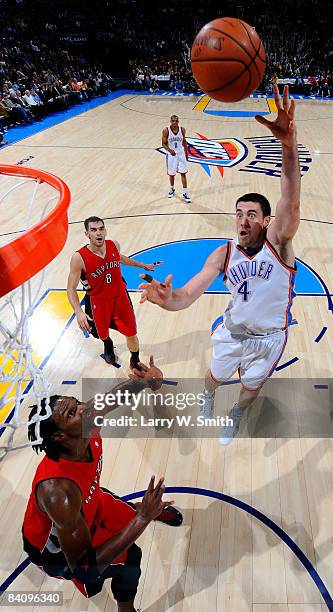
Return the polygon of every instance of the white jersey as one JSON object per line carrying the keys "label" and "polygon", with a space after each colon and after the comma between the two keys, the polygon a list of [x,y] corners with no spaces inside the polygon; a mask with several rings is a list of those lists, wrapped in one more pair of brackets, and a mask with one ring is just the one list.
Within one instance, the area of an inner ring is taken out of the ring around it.
{"label": "white jersey", "polygon": [[250,335],[265,335],[286,329],[291,319],[290,310],[294,295],[293,291],[296,269],[288,266],[283,262],[271,244],[266,239],[261,250],[253,256],[249,256],[246,251],[233,240],[228,243],[224,282],[232,296],[224,316],[225,327],[232,333]]}
{"label": "white jersey", "polygon": [[[180,128],[179,126],[177,134],[174,134],[174,133],[169,126],[168,131],[168,141],[167,143],[169,148],[174,150],[175,151],[177,156],[179,157],[183,157],[185,160],[185,152],[183,144],[183,134],[181,126]],[[167,154],[170,155],[170,153]]]}

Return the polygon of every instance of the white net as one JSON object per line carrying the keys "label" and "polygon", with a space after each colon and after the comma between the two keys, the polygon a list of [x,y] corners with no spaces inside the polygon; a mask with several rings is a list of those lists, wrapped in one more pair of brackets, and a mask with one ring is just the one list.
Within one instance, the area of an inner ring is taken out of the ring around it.
{"label": "white net", "polygon": [[[34,353],[34,348],[30,341],[30,324],[32,317],[36,317],[36,310],[42,293],[45,289],[45,269],[32,278],[0,299],[0,460],[12,450],[35,444],[40,444],[40,421],[49,417],[50,413],[49,400],[51,387]],[[39,179],[11,176],[0,174],[1,195],[0,202],[2,213],[4,233],[0,235],[1,246],[8,243],[33,227],[55,207],[59,198],[59,193],[47,183]],[[35,434],[37,439],[30,443],[27,437],[27,428],[30,423],[36,423]],[[37,412],[29,422],[28,415],[30,405],[37,405]],[[42,398],[46,399],[45,409],[42,406]]]}
{"label": "white net", "polygon": [[[30,280],[21,287],[4,298],[0,310],[0,386],[2,393],[0,400],[0,411],[4,418],[0,424],[1,428],[7,429],[7,435],[0,437],[0,459],[11,450],[27,446],[31,443],[27,441],[14,445],[14,436],[17,429],[21,427],[27,428],[29,422],[21,416],[23,407],[23,400],[28,393],[31,402],[36,403],[38,407],[37,413],[33,419],[37,423],[36,428],[37,439],[34,443],[40,443],[40,420],[49,416],[50,412],[49,404],[50,386],[41,368],[36,365],[33,356],[33,350],[29,340],[29,320],[33,313],[39,298],[39,292],[32,293]],[[42,407],[41,402],[42,398],[46,398],[46,416],[41,416]],[[5,442],[1,444],[2,438]]]}

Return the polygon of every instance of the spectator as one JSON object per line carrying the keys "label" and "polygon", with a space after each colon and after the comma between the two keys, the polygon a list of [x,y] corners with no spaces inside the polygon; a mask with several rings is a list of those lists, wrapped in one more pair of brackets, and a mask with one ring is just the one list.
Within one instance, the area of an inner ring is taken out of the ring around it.
{"label": "spectator", "polygon": [[25,90],[25,92],[22,98],[26,104],[30,107],[31,107],[31,110],[36,118],[41,119],[44,114],[43,107],[44,106],[40,100],[39,104],[35,99],[30,90]]}

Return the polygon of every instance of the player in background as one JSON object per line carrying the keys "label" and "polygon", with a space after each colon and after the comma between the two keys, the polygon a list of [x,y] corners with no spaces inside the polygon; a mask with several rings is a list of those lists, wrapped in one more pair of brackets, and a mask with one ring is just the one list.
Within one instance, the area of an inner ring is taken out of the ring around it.
{"label": "player in background", "polygon": [[[93,215],[84,221],[85,233],[90,242],[74,253],[71,259],[67,288],[68,298],[74,310],[80,329],[102,339],[104,346],[104,357],[106,362],[114,365],[116,361],[113,343],[109,335],[109,327],[115,329],[125,336],[128,348],[131,354],[130,361],[130,368],[137,368],[140,360],[135,314],[121,272],[120,264],[136,267],[146,270],[153,270],[162,263],[146,264],[135,260],[120,253],[120,244],[116,241],[106,240],[106,228],[103,220]],[[80,279],[86,291],[85,304],[85,310],[82,309],[77,293],[77,287]]]}
{"label": "player in background", "polygon": [[277,109],[277,118],[271,122],[261,116],[256,116],[256,120],[269,129],[282,144],[281,196],[276,206],[275,217],[272,221],[269,201],[262,194],[250,193],[239,198],[236,203],[236,223],[238,238],[222,245],[210,255],[201,271],[180,288],[173,290],[171,282],[172,274],[167,277],[164,285],[155,281],[140,286],[144,291],[140,302],[148,300],[167,310],[178,310],[186,308],[202,295],[215,279],[221,276],[231,294],[231,299],[223,317],[219,318],[212,326],[212,352],[211,365],[205,380],[205,402],[200,413],[208,417],[213,415],[215,389],[222,383],[230,379],[238,369],[242,385],[238,401],[228,414],[233,420],[233,426],[222,429],[220,442],[227,445],[237,433],[244,410],[251,406],[257,397],[263,384],[274,370],[285,348],[296,269],[292,240],[296,233],[300,222],[300,172],[295,119],[294,115],[295,107],[294,100],[290,100],[288,86],[284,87],[282,100],[276,84],[273,90]]}
{"label": "player in background", "polygon": [[170,119],[170,127],[163,128],[162,135],[162,145],[166,151],[167,175],[168,173],[170,184],[170,190],[167,197],[172,198],[175,194],[175,190],[174,186],[175,176],[177,172],[181,174],[181,178],[183,190],[183,198],[186,203],[191,203],[191,199],[188,193],[187,187],[188,157],[188,152],[185,134],[185,128],[179,126],[179,119],[177,115],[172,115]]}

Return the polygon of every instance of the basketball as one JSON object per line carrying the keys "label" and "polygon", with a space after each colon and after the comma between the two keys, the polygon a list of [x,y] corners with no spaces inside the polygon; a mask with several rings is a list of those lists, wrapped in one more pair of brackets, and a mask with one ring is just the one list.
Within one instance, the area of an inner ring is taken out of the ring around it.
{"label": "basketball", "polygon": [[191,65],[194,78],[201,89],[213,99],[224,102],[236,102],[244,99],[257,89],[264,75],[266,64],[266,56],[263,44],[254,28],[242,20],[228,17],[214,20],[204,26],[196,36],[191,51]]}

